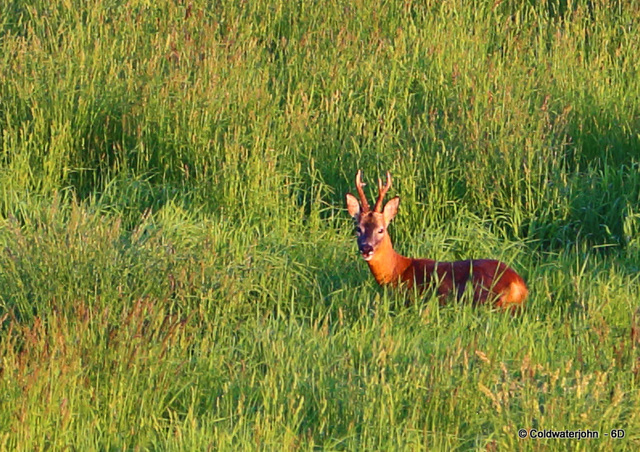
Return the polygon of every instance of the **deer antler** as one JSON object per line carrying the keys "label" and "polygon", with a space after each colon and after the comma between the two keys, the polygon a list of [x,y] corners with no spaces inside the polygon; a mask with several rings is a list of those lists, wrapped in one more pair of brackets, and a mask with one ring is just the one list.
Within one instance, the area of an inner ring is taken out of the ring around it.
{"label": "deer antler", "polygon": [[386,182],[383,187],[380,177],[378,180],[378,187],[379,193],[374,209],[375,212],[382,212],[382,207],[383,199],[386,194],[391,186],[391,177],[389,171],[387,171],[386,178]]}
{"label": "deer antler", "polygon": [[367,199],[364,193],[363,188],[364,185],[362,181],[362,170],[358,170],[356,177],[356,187],[360,200],[362,207],[362,213],[370,212],[370,207],[368,203]]}

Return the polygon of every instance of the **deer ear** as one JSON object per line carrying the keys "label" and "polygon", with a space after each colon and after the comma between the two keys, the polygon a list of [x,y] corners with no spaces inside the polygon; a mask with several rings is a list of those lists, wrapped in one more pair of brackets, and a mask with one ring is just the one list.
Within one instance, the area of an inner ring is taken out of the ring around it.
{"label": "deer ear", "polygon": [[360,215],[361,211],[361,208],[359,202],[355,196],[347,192],[346,197],[346,203],[348,212],[352,218],[355,218]]}
{"label": "deer ear", "polygon": [[383,214],[385,225],[387,227],[397,213],[400,199],[398,195],[387,202],[383,210]]}

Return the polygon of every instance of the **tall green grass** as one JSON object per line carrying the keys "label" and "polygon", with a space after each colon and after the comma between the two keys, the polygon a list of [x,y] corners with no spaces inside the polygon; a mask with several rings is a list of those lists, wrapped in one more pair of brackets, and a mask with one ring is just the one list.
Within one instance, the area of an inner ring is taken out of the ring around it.
{"label": "tall green grass", "polygon": [[[326,449],[369,450],[636,449],[638,445],[640,210],[640,148],[639,5],[635,2],[320,2],[162,2],[122,1],[0,2],[0,424],[0,448],[8,450],[59,449]],[[459,304],[441,307],[428,296],[405,308],[407,294],[378,288],[357,256],[343,202],[359,167],[370,184],[388,168],[403,204],[391,232],[399,252],[439,259],[494,257],[510,263],[526,278],[532,292],[520,316]],[[598,441],[518,440],[519,428],[600,430]],[[613,428],[626,429],[623,440],[603,436]]]}

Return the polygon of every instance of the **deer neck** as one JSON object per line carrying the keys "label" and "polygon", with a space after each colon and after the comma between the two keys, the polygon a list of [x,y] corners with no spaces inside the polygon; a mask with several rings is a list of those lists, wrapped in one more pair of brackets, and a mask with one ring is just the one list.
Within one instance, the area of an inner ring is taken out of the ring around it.
{"label": "deer neck", "polygon": [[412,260],[397,253],[393,248],[390,237],[387,235],[380,244],[376,250],[372,258],[367,262],[374,277],[380,285],[391,284],[396,285],[404,272],[411,264]]}

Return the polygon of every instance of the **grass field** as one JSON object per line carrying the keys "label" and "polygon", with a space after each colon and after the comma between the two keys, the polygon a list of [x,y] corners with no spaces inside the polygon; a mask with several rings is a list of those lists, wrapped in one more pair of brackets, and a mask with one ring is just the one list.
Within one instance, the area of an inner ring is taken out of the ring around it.
{"label": "grass field", "polygon": [[[0,450],[638,450],[640,439],[640,2],[590,0],[530,2],[402,1],[89,1],[0,1]],[[509,262],[528,282],[531,297],[520,316],[457,302],[444,307],[428,296],[405,309],[406,293],[379,288],[359,256],[343,199],[360,167],[369,181],[389,169],[402,202],[390,234],[403,254],[446,260],[489,257]],[[599,431],[599,440],[518,439],[520,429]],[[624,429],[624,438],[611,438],[613,429]]]}

